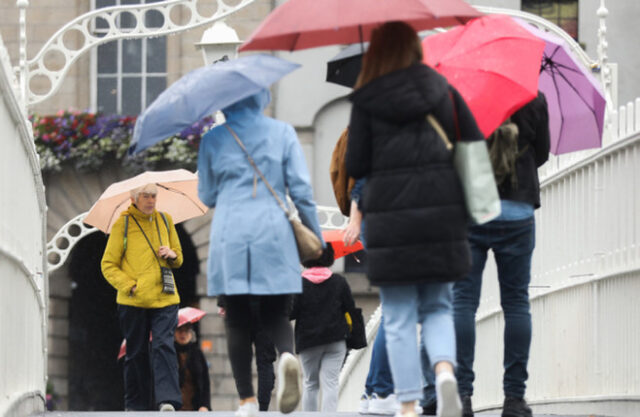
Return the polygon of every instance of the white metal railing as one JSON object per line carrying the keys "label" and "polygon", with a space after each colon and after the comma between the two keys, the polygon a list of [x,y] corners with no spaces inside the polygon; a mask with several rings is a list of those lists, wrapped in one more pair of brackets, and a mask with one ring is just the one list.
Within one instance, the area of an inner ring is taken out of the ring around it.
{"label": "white metal railing", "polygon": [[0,284],[0,334],[4,335],[0,349],[0,416],[10,416],[43,411],[44,405],[47,359],[47,319],[48,289],[44,257],[46,205],[43,184],[30,125],[18,96],[18,86],[10,66],[7,52],[0,36],[0,124],[2,151],[0,155],[0,192],[3,197],[0,201]]}

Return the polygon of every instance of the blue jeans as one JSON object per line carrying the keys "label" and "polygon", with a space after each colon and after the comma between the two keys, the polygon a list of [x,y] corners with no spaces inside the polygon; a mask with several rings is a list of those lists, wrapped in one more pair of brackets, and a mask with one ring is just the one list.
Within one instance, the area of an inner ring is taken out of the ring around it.
{"label": "blue jeans", "polygon": [[454,284],[454,312],[457,341],[457,355],[458,363],[457,376],[460,394],[464,396],[471,396],[473,392],[474,373],[473,368],[475,344],[475,316],[479,304],[482,281],[482,275],[489,249],[493,250],[497,266],[501,303],[505,321],[504,340],[504,364],[503,388],[505,396],[523,398],[526,390],[525,382],[528,378],[527,367],[531,338],[531,319],[528,288],[530,282],[531,262],[535,241],[535,221],[533,217],[524,220],[504,221],[493,221],[486,224],[472,227],[468,233],[472,256],[472,270],[466,278]]}
{"label": "blue jeans", "polygon": [[384,318],[382,318],[373,344],[369,370],[365,385],[365,391],[369,397],[374,392],[383,398],[393,393],[394,389],[394,385],[389,362],[386,345],[386,339],[384,327]]}
{"label": "blue jeans", "polygon": [[423,396],[423,375],[421,367],[416,365],[420,363],[420,357],[415,324],[421,323],[421,335],[432,362],[448,361],[455,366],[455,334],[452,313],[452,283],[422,283],[411,285],[381,286],[380,290],[387,342],[387,349],[397,397],[400,402],[420,400]]}
{"label": "blue jeans", "polygon": [[421,407],[427,407],[437,402],[435,387],[435,373],[423,341],[421,339],[420,345],[421,363],[424,381],[423,390],[423,397],[420,403]]}

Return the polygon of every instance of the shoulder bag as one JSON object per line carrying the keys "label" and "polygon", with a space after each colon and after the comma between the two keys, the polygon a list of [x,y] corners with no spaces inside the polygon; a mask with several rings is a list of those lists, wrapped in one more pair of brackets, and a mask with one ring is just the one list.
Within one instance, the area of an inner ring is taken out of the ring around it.
{"label": "shoulder bag", "polygon": [[288,210],[283,202],[263,175],[248,152],[246,148],[233,129],[225,123],[225,126],[245,153],[249,162],[257,174],[265,184],[276,200],[281,209],[284,211],[292,227],[296,242],[299,256],[301,262],[317,259],[322,255],[322,244],[319,238],[308,228],[295,218],[292,212]]}
{"label": "shoulder bag", "polygon": [[481,224],[489,222],[499,216],[501,212],[501,206],[492,166],[485,140],[467,141],[461,141],[456,107],[453,97],[450,92],[453,107],[456,138],[455,147],[452,145],[440,124],[434,116],[430,114],[426,115],[427,120],[444,142],[447,149],[453,150],[453,163],[462,185],[467,210],[474,224]]}

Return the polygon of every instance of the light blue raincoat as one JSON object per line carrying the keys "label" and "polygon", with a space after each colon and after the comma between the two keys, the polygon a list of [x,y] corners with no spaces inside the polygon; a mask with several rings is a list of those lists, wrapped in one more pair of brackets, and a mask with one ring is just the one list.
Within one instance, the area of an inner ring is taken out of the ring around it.
{"label": "light blue raincoat", "polygon": [[[245,154],[224,125],[216,127],[203,136],[200,146],[198,162],[199,197],[204,204],[215,209],[211,227],[208,266],[208,295],[213,295],[256,294],[260,295],[294,293],[301,293],[301,270],[293,231],[285,214],[265,185],[256,175]],[[292,125],[265,116],[261,113],[270,101],[269,91],[264,91],[241,101],[223,110],[228,124],[237,134],[264,175],[284,202],[286,189],[298,210],[301,221],[322,239],[308,171],[302,150]]]}

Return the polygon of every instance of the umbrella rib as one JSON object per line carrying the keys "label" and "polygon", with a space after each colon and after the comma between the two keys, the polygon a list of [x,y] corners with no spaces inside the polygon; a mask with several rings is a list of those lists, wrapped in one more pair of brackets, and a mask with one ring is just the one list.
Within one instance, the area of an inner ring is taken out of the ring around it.
{"label": "umbrella rib", "polygon": [[187,200],[197,207],[197,208],[202,214],[206,213],[202,209],[190,196],[183,192],[183,191],[168,187],[162,184],[158,183],[156,183],[157,186],[162,188],[168,191],[177,193],[187,198]]}
{"label": "umbrella rib", "polygon": [[[595,110],[583,97],[578,89],[570,83],[568,78],[562,72],[558,70],[554,71],[552,69],[552,74],[556,74],[562,78],[567,84],[576,94],[579,98],[586,106],[592,113],[595,118]],[[554,85],[555,83],[555,76],[554,78]],[[557,85],[556,83],[556,87],[557,89]]]}
{"label": "umbrella rib", "polygon": [[112,211],[110,217],[109,216],[109,221],[107,225],[106,230],[109,230],[111,226],[114,214],[119,207],[128,200],[130,199],[130,197],[126,197],[126,198],[117,204]]}

